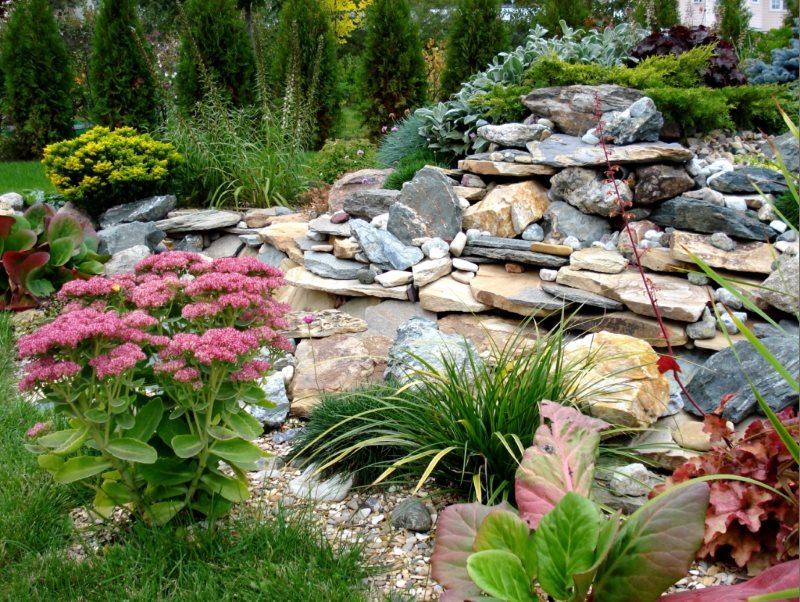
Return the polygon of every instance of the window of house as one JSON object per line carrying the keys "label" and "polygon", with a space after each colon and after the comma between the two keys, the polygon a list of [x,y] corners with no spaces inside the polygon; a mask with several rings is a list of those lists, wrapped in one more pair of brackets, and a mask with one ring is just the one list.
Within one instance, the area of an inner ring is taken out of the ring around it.
{"label": "window of house", "polygon": [[770,10],[775,11],[779,11],[784,10],[784,4],[783,0],[770,0]]}
{"label": "window of house", "polygon": [[704,2],[704,0],[693,0],[693,4],[703,4]]}

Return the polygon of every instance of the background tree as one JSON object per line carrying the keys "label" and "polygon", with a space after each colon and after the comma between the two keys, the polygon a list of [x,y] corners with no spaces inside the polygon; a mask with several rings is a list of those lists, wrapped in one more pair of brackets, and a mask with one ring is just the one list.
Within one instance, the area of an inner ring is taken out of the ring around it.
{"label": "background tree", "polygon": [[301,132],[308,145],[318,148],[331,134],[339,116],[340,94],[338,88],[337,41],[333,33],[329,14],[322,9],[318,0],[285,0],[279,18],[273,69],[273,78],[284,104],[284,115],[290,115],[289,120],[309,131]]}
{"label": "background tree", "polygon": [[543,0],[540,11],[537,17],[537,22],[547,29],[551,36],[561,35],[562,30],[560,24],[561,20],[565,21],[568,26],[574,28],[578,28],[583,27],[592,14],[589,0],[572,0],[568,1],[560,0]]}
{"label": "background tree", "polygon": [[408,0],[376,0],[366,13],[366,38],[360,76],[360,83],[364,120],[371,135],[378,135],[381,126],[401,117],[406,111],[425,103],[426,71],[417,30],[412,20]]}
{"label": "background tree", "polygon": [[96,20],[90,67],[90,86],[92,99],[91,116],[95,123],[111,127],[130,126],[142,129],[151,129],[157,125],[159,118],[159,96],[155,79],[151,66],[149,52],[141,33],[141,28],[132,0],[103,0]]}
{"label": "background tree", "polygon": [[47,0],[17,0],[5,28],[1,61],[4,74],[6,112],[15,126],[14,145],[17,156],[21,158],[38,157],[46,144],[69,137],[72,133],[74,110],[72,98],[73,76],[67,48],[59,33],[55,17]]}
{"label": "background tree", "polygon": [[730,42],[737,47],[741,47],[749,27],[751,12],[748,6],[748,0],[719,0],[716,8],[717,12],[717,27],[719,35],[721,38]]}
{"label": "background tree", "polygon": [[467,80],[473,74],[485,68],[496,54],[507,46],[507,34],[500,17],[500,0],[459,0],[458,7],[452,12],[452,23],[447,44],[445,68],[442,78],[442,92],[446,96],[458,90],[461,83]]}
{"label": "background tree", "polygon": [[640,0],[635,6],[633,13],[634,20],[642,27],[655,31],[673,26],[679,23],[679,11],[678,0]]}
{"label": "background tree", "polygon": [[320,4],[324,10],[328,12],[332,21],[333,32],[340,44],[345,44],[354,31],[359,28],[363,21],[366,9],[374,0],[320,0]]}
{"label": "background tree", "polygon": [[255,67],[252,45],[243,20],[234,0],[187,0],[184,6],[185,20],[183,26],[180,55],[176,80],[179,106],[188,111],[204,95],[204,86],[197,61],[201,61],[220,92],[236,106],[243,106],[251,103],[255,96]]}

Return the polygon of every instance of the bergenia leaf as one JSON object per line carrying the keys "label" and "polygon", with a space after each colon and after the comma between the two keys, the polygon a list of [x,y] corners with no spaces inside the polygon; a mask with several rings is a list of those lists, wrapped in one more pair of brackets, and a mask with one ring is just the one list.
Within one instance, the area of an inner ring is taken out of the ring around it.
{"label": "bergenia leaf", "polygon": [[20,252],[29,250],[36,246],[37,238],[36,233],[29,229],[17,229],[8,235],[5,240],[4,249],[5,252],[13,251]]}
{"label": "bergenia leaf", "polygon": [[49,254],[45,252],[6,252],[3,256],[2,262],[10,281],[18,287],[25,287],[25,283],[33,271],[46,265],[49,260]]}
{"label": "bergenia leaf", "polygon": [[50,206],[43,203],[37,203],[28,209],[27,209],[24,214],[30,225],[30,229],[34,231],[37,235],[45,231],[47,220],[54,215],[54,211]]}
{"label": "bergenia leaf", "polygon": [[[749,597],[762,595],[800,587],[800,560],[794,560],[769,568],[750,580],[735,585],[710,587],[705,589],[693,590],[662,596],[658,602],[747,602]],[[796,595],[792,598],[783,598],[783,600],[796,599]]]}
{"label": "bergenia leaf", "polygon": [[11,216],[2,215],[0,218],[0,239],[6,238],[10,233],[12,229],[16,222],[15,218]]}
{"label": "bergenia leaf", "polygon": [[520,560],[516,555],[504,550],[485,550],[474,554],[469,557],[467,565],[468,574],[481,590],[498,600],[506,600],[510,602],[536,602],[537,598],[532,593],[531,581],[527,576]]}
{"label": "bergenia leaf", "polygon": [[526,522],[513,512],[501,511],[494,511],[489,514],[480,526],[473,547],[476,552],[487,550],[503,550],[511,553],[518,557],[530,583],[537,575],[537,562],[535,545],[533,535]]}
{"label": "bergenia leaf", "polygon": [[64,238],[71,239],[75,247],[79,247],[85,238],[83,225],[74,217],[67,214],[57,214],[50,222],[46,235],[48,242],[52,243],[53,241]]}
{"label": "bergenia leaf", "polygon": [[566,493],[572,491],[588,497],[594,475],[594,467],[600,438],[599,432],[609,426],[605,421],[585,416],[574,408],[543,400],[540,407],[542,422],[536,431],[532,447],[526,450],[516,474],[515,492],[520,514],[532,528],[536,528],[544,515],[555,507]]}
{"label": "bergenia leaf", "polygon": [[446,589],[441,597],[441,602],[461,602],[466,599],[480,596],[480,590],[472,581],[467,570],[467,560],[474,551],[473,547],[479,527],[491,511],[510,509],[507,504],[491,507],[476,503],[456,504],[447,507],[439,516],[435,548],[431,557],[432,577]]}
{"label": "bergenia leaf", "polygon": [[673,488],[651,500],[629,518],[614,542],[608,556],[598,570],[593,589],[594,599],[603,602],[627,602],[634,598],[639,602],[649,602],[657,600],[664,591],[687,573],[703,538],[705,516],[709,501],[709,486],[703,482],[693,482],[686,485]]}
{"label": "bergenia leaf", "polygon": [[75,252],[76,248],[73,241],[69,238],[61,238],[50,242],[50,263],[54,266],[63,266],[72,258]]}

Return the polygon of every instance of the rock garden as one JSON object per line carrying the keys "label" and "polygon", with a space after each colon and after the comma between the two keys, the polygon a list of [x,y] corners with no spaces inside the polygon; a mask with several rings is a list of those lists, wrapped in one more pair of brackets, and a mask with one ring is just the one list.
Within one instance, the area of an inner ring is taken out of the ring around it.
{"label": "rock garden", "polygon": [[[289,114],[291,90],[285,92],[281,113],[247,114],[210,79],[192,117],[174,115],[160,136],[112,123],[43,147],[43,167],[59,196],[16,191],[0,195],[0,391],[8,400],[0,415],[10,503],[0,521],[0,565],[10,570],[8,600],[30,590],[34,599],[100,599],[121,574],[118,599],[375,600],[632,600],[798,600],[798,381],[800,377],[800,241],[798,237],[799,131],[787,112],[796,108],[797,86],[775,76],[785,63],[740,65],[753,78],[771,76],[755,86],[729,60],[730,44],[708,30],[663,29],[652,33],[624,26],[577,33],[565,25],[560,38],[535,27],[515,51],[501,54],[448,98],[383,126],[378,151],[326,143],[322,115]],[[249,134],[286,145],[287,130],[273,138],[257,128],[288,127],[302,141],[279,150],[294,161],[316,145],[330,180],[295,202],[277,167],[245,143]],[[244,154],[210,166],[223,136]],[[377,0],[366,18],[389,8]],[[184,28],[197,16],[188,1]]]}

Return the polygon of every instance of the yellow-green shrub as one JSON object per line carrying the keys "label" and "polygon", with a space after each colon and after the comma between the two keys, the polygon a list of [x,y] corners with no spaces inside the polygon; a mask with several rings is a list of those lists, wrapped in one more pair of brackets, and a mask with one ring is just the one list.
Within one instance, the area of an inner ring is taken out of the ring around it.
{"label": "yellow-green shrub", "polygon": [[92,215],[98,215],[111,206],[131,201],[163,191],[174,168],[180,164],[181,158],[172,144],[157,141],[147,134],[139,134],[133,128],[125,127],[112,130],[105,127],[95,127],[79,137],[52,144],[45,148],[43,162],[47,176],[62,195]]}

